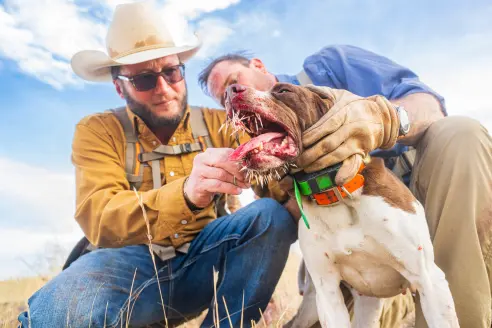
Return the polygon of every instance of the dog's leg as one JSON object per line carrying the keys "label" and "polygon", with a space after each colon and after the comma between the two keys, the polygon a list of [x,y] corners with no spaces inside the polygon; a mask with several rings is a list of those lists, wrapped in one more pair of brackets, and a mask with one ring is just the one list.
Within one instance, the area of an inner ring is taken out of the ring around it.
{"label": "dog's leg", "polygon": [[[414,244],[403,238],[388,250],[400,249],[401,250],[393,253],[395,257],[400,263],[393,267],[397,270],[409,281],[413,290],[417,290],[419,294],[423,313],[427,323],[430,328],[455,328],[459,327],[453,299],[448,283],[442,270],[435,264],[433,248],[427,230],[425,233],[421,233],[420,244]],[[403,255],[400,251],[404,251]]]}
{"label": "dog's leg", "polygon": [[383,306],[384,299],[380,298],[365,296],[360,294],[354,289],[350,287],[351,292],[354,300],[354,316],[352,324],[352,328],[377,328],[381,325],[379,322]]}
{"label": "dog's leg", "polygon": [[[366,250],[374,256],[380,256],[382,262],[392,267],[410,282],[412,289],[419,291],[423,313],[429,328],[454,328],[459,327],[452,296],[444,274],[434,261],[434,253],[425,217],[424,210],[420,204],[415,203],[416,213],[409,213],[395,208],[389,207],[383,203],[379,208],[386,208],[385,216],[378,220],[376,215],[370,217],[374,219],[369,222],[371,231],[368,226],[366,236],[375,242],[367,244]],[[370,201],[374,205],[378,205],[375,199],[366,198],[362,197],[361,201]],[[364,208],[370,210],[370,205]]]}
{"label": "dog's leg", "polygon": [[298,279],[299,291],[303,298],[295,317],[291,319],[288,323],[283,326],[283,328],[309,328],[320,327],[319,324],[315,325],[318,321],[318,316],[316,306],[316,293],[315,288],[305,264],[304,260],[302,260],[299,268],[298,275]]}
{"label": "dog's leg", "polygon": [[423,313],[429,328],[458,328],[459,325],[451,292],[447,281],[443,272],[434,262],[434,257],[432,245],[429,236],[427,240],[422,239],[420,244],[413,244],[403,238],[395,238],[392,242],[388,243],[388,251],[394,256],[393,267],[404,277],[411,283],[411,289],[419,292],[420,299]]}
{"label": "dog's leg", "polygon": [[[423,313],[429,327],[432,328],[436,327],[443,328],[455,328],[459,327],[453,299],[445,275],[439,267],[434,263],[432,254],[432,261],[428,258],[421,258],[420,274],[412,275],[409,271],[406,278],[410,281],[412,285],[419,293],[420,301]],[[401,273],[405,276],[404,272]]]}
{"label": "dog's leg", "polygon": [[313,232],[307,229],[304,224],[299,224],[299,239],[301,248],[306,266],[310,275],[316,291],[316,302],[320,324],[324,328],[350,328],[350,319],[348,311],[345,305],[343,296],[340,289],[340,273],[332,261],[325,255],[324,250],[325,246],[322,240],[313,235]]}
{"label": "dog's leg", "polygon": [[303,291],[302,289],[303,297],[302,302],[294,318],[285,325],[284,324],[283,328],[309,328],[320,327],[318,323],[318,315],[316,305],[316,294],[315,287],[312,281],[310,276],[305,267],[305,265],[300,269],[305,271],[304,275],[305,275],[303,283]]}

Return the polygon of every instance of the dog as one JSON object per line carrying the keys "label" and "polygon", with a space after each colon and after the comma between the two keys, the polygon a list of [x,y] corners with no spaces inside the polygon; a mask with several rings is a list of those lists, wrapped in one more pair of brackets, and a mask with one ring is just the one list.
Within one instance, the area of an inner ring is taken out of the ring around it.
{"label": "dog", "polygon": [[[299,241],[306,267],[315,289],[317,314],[322,327],[338,328],[351,327],[351,322],[340,287],[341,281],[350,291],[354,300],[354,315],[352,327],[379,327],[379,320],[382,309],[383,299],[403,293],[408,289],[419,293],[422,310],[428,326],[432,328],[459,327],[453,299],[444,273],[434,262],[434,254],[423,207],[404,184],[385,167],[382,159],[372,158],[358,174],[359,181],[364,184],[353,192],[334,186],[332,190],[338,197],[338,202],[332,206],[322,206],[304,196],[302,200],[302,206],[308,222],[299,221]],[[241,164],[246,171],[247,177],[263,184],[303,168],[294,169],[291,163],[303,152],[301,134],[318,121],[335,103],[335,98],[318,87],[310,86],[303,87],[278,82],[270,91],[263,92],[237,84],[231,85],[226,89],[225,102],[228,127],[232,127],[233,132],[245,131],[253,138],[235,150],[229,158]]]}

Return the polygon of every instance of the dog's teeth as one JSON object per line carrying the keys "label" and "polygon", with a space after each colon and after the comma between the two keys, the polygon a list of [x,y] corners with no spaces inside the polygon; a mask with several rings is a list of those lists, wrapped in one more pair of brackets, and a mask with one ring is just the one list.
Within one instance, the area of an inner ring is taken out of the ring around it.
{"label": "dog's teeth", "polygon": [[261,152],[262,151],[264,147],[263,142],[261,142],[258,148]]}
{"label": "dog's teeth", "polygon": [[263,124],[261,118],[261,117],[258,113],[257,116],[260,123],[261,128],[263,128]]}

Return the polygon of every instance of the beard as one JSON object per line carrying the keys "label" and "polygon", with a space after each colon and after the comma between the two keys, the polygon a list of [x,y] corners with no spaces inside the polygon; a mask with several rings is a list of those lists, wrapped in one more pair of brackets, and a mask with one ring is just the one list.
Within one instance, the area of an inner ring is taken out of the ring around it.
{"label": "beard", "polygon": [[123,95],[129,108],[135,115],[139,116],[150,129],[165,127],[170,126],[177,126],[180,122],[183,117],[187,107],[187,88],[185,89],[185,93],[182,101],[181,102],[181,111],[177,114],[172,117],[164,117],[156,116],[147,105],[141,103],[132,98],[127,91],[125,87],[123,87],[122,90]]}

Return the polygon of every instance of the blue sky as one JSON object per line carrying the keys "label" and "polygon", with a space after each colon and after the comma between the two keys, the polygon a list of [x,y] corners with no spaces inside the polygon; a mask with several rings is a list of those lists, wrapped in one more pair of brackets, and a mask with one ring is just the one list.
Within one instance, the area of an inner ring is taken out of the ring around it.
{"label": "blue sky", "polygon": [[[71,143],[75,124],[85,115],[122,105],[111,84],[86,84],[70,72],[69,58],[80,49],[104,49],[105,30],[115,5],[130,1],[108,0],[3,0],[0,4],[0,158],[0,279],[38,273],[48,268],[42,253],[51,253],[56,245],[66,249],[82,235],[73,219],[74,189],[73,168],[70,161]],[[380,53],[412,69],[430,86],[445,97],[450,115],[465,115],[477,118],[488,128],[492,129],[492,103],[489,99],[489,86],[492,79],[492,8],[490,1],[417,1],[293,0],[169,0],[157,1],[158,5],[188,20],[203,38],[204,46],[197,56],[186,65],[190,104],[216,107],[215,103],[202,94],[196,81],[197,74],[212,57],[227,52],[244,49],[261,58],[272,73],[298,73],[306,56],[329,44],[352,44]]]}

